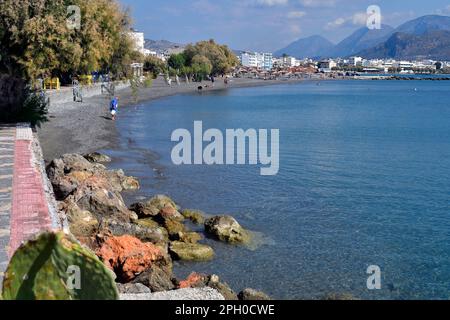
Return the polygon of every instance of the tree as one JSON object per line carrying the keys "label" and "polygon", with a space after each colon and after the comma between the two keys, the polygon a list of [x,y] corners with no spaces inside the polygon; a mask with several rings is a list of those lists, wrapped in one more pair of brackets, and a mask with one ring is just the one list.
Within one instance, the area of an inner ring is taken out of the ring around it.
{"label": "tree", "polygon": [[[133,48],[127,32],[130,24],[130,19],[127,12],[121,9],[117,0],[3,0],[0,3],[0,66],[0,72],[12,75],[19,75],[26,79],[35,79],[39,77],[60,76],[67,74],[88,74],[94,71],[109,70],[119,73],[123,73],[132,58]],[[67,21],[67,8],[71,4],[79,7],[81,11],[81,29],[69,28]]]}
{"label": "tree", "polygon": [[210,61],[207,57],[199,55],[197,55],[192,58],[192,69],[197,81],[201,81],[209,75],[211,74],[213,67]]}
{"label": "tree", "polygon": [[145,72],[149,72],[153,74],[153,78],[156,78],[159,74],[164,73],[167,68],[167,66],[165,62],[160,59],[156,57],[151,56],[147,56],[144,61],[144,70]]}
{"label": "tree", "polygon": [[212,40],[199,42],[194,45],[188,45],[185,50],[184,53],[187,65],[193,65],[193,58],[196,56],[200,56],[204,57],[209,60],[212,67],[211,71],[214,75],[227,73],[233,68],[239,64],[239,61],[236,56],[227,46],[223,45],[223,46],[216,44],[214,40]]}
{"label": "tree", "polygon": [[180,70],[186,63],[186,59],[183,53],[179,53],[181,54],[175,54],[171,55],[168,61],[168,66],[176,70]]}

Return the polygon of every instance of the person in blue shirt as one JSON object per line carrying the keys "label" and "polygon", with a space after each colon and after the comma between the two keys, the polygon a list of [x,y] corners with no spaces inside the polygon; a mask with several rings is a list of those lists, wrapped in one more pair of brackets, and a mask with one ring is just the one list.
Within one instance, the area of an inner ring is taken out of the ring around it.
{"label": "person in blue shirt", "polygon": [[115,121],[118,110],[118,103],[119,99],[118,97],[114,97],[111,102],[110,106],[110,110],[113,122],[114,121]]}

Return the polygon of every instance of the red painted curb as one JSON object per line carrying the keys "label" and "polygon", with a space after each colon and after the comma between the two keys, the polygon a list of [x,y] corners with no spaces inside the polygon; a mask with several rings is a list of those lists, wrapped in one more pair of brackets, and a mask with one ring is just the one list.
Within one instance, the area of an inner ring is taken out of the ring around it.
{"label": "red painted curb", "polygon": [[43,187],[43,181],[41,175],[32,162],[33,156],[31,141],[21,140],[16,140],[14,151],[14,167],[12,193],[12,201],[10,225],[11,225],[10,242],[9,254],[10,258],[23,242],[44,231],[51,229],[51,220],[47,202]]}

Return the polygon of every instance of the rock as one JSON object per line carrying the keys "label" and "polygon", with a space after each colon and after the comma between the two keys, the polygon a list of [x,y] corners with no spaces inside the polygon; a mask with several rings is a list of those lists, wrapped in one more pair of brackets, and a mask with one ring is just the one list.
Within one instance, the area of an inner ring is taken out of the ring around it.
{"label": "rock", "polygon": [[217,216],[206,220],[205,225],[205,231],[210,234],[216,237],[219,241],[227,242],[233,244],[244,243],[248,243],[250,240],[250,236],[249,232],[243,229],[240,225],[233,217],[229,216]]}
{"label": "rock", "polygon": [[154,217],[158,215],[159,211],[156,207],[150,206],[145,203],[138,202],[133,204],[128,208],[133,211],[138,215],[139,219],[146,219],[150,217]]}
{"label": "rock", "polygon": [[236,294],[230,287],[227,283],[221,282],[219,276],[215,275],[210,275],[207,279],[206,285],[211,288],[215,289],[222,294],[227,301],[234,301],[238,300],[238,296]]}
{"label": "rock", "polygon": [[122,186],[124,190],[136,190],[140,189],[140,184],[137,178],[128,176],[126,176],[122,181]]}
{"label": "rock", "polygon": [[201,235],[199,233],[193,232],[182,232],[178,233],[178,239],[176,240],[186,243],[196,244],[203,239]]}
{"label": "rock", "polygon": [[131,281],[137,276],[145,271],[150,269],[153,265],[165,266],[169,266],[170,263],[158,247],[150,243],[144,243],[132,236],[125,235],[120,237],[108,237],[96,253],[102,260],[106,266],[115,272],[118,278],[118,281],[126,283]]}
{"label": "rock", "polygon": [[95,215],[98,220],[105,216],[108,217],[113,217],[124,222],[137,220],[137,215],[126,207],[120,192],[125,188],[134,188],[136,184],[131,177],[126,177],[123,171],[107,171],[103,165],[89,162],[88,160],[80,155],[72,154],[67,154],[58,159],[53,160],[47,168],[47,172],[55,193],[57,200],[66,202],[67,206],[72,203],[76,204],[81,210],[88,211]]}
{"label": "rock", "polygon": [[184,217],[173,207],[169,205],[168,205],[163,208],[160,211],[157,217],[163,220],[172,219],[170,220],[175,220],[181,222],[185,221],[184,220]]}
{"label": "rock", "polygon": [[146,218],[144,219],[140,219],[135,222],[137,224],[143,227],[152,228],[156,228],[160,227],[159,223],[158,223],[151,218]]}
{"label": "rock", "polygon": [[[178,211],[178,207],[168,196],[159,195],[152,198],[144,203],[136,203],[130,206],[130,210],[132,210],[138,214],[139,218],[143,218],[154,217],[160,213],[162,209],[165,209],[165,213],[170,212],[174,214],[178,217],[182,216]],[[173,210],[169,211],[168,212],[169,208],[173,209],[177,212],[173,212]]]}
{"label": "rock", "polygon": [[117,236],[130,235],[139,239],[144,242],[150,242],[155,244],[168,242],[168,235],[167,230],[159,226],[153,227],[146,227],[131,223],[117,221],[113,219],[105,219],[102,223],[102,229],[108,230],[113,236]]}
{"label": "rock", "polygon": [[162,221],[163,228],[164,227],[167,231],[168,233],[170,238],[175,240],[178,239],[178,235],[181,233],[185,233],[186,232],[186,228],[184,224],[178,221],[169,219]]}
{"label": "rock", "polygon": [[117,286],[120,294],[146,294],[151,293],[151,292],[150,288],[149,288],[144,285],[139,283],[134,283],[122,284],[118,283]]}
{"label": "rock", "polygon": [[109,156],[102,154],[101,154],[97,152],[93,152],[95,153],[86,154],[82,156],[87,160],[92,163],[107,163],[111,162],[111,158]]}
{"label": "rock", "polygon": [[74,236],[78,238],[83,237],[92,237],[98,230],[99,226],[99,222],[95,216],[90,212],[79,208],[78,205],[72,203],[66,210],[67,217],[69,224],[69,228],[71,232]]}
{"label": "rock", "polygon": [[138,276],[133,281],[133,283],[140,283],[145,286],[150,288],[151,292],[157,292],[173,290],[175,286],[173,282],[171,273],[166,270],[153,266],[152,268],[144,272]]}
{"label": "rock", "polygon": [[192,261],[208,261],[214,259],[214,252],[212,248],[206,245],[198,244],[192,244],[176,241],[170,243],[169,250],[173,258],[177,260]]}
{"label": "rock", "polygon": [[92,183],[88,183],[79,186],[73,196],[73,200],[81,209],[89,211],[93,213],[98,217],[113,217],[117,220],[125,222],[137,221],[137,215],[126,207],[121,195],[115,192],[106,189],[107,185],[99,184],[94,186]]}
{"label": "rock", "polygon": [[241,292],[238,295],[239,300],[248,301],[267,301],[272,299],[269,296],[262,292],[250,288],[246,288],[248,289],[245,289]]}
{"label": "rock", "polygon": [[195,210],[186,209],[181,212],[185,219],[187,219],[198,225],[204,224],[205,220],[205,215],[203,212]]}
{"label": "rock", "polygon": [[226,301],[227,300],[233,301],[238,300],[238,297],[234,291],[230,288],[228,284],[220,282],[219,276],[215,275],[211,275],[209,276],[196,273],[192,273],[186,280],[180,281],[178,287],[181,288],[198,288],[209,287],[214,289],[221,293],[222,297],[223,295]]}
{"label": "rock", "polygon": [[204,288],[189,288],[170,291],[153,293],[149,294],[120,294],[120,300],[137,301],[137,300],[144,301],[210,301],[221,301],[225,300],[223,296],[216,290],[211,288],[206,287]]}
{"label": "rock", "polygon": [[136,190],[140,188],[139,180],[138,182],[137,178],[126,176],[123,170],[119,169],[120,170],[113,170],[107,171],[105,172],[110,183],[114,188],[116,191],[120,192],[124,190]]}
{"label": "rock", "polygon": [[206,281],[207,276],[195,272],[190,274],[186,280],[183,280],[179,282],[178,286],[180,289],[187,288],[195,288],[202,287],[206,286]]}

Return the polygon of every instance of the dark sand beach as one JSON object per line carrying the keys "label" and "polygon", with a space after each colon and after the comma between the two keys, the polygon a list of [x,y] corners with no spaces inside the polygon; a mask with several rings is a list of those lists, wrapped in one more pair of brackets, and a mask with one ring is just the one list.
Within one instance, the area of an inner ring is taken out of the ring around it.
{"label": "dark sand beach", "polygon": [[[49,108],[48,121],[42,124],[37,130],[41,143],[46,162],[67,153],[87,153],[114,147],[117,137],[116,127],[112,121],[109,112],[109,98],[105,95],[85,98],[83,103],[72,102],[53,105]],[[121,90],[116,92],[120,99],[119,116],[120,118],[120,107],[125,107],[146,101],[150,101],[164,97],[181,94],[196,93],[199,86],[204,86],[204,91],[211,90],[224,90],[234,88],[261,86],[299,82],[300,80],[281,81],[275,80],[241,79],[234,79],[226,86],[223,79],[218,77],[213,88],[211,82],[191,83],[187,85],[183,82],[178,86],[175,82],[169,87],[162,78],[155,79],[152,88],[140,88],[137,95],[133,95],[131,88]]]}

